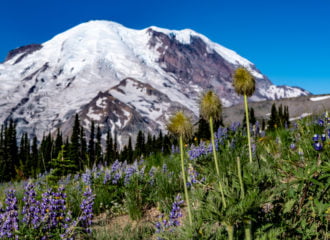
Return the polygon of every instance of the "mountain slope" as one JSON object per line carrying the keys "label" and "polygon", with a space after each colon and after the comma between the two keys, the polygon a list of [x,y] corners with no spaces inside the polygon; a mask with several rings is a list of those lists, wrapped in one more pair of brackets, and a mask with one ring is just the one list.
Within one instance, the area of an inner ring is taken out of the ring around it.
{"label": "mountain slope", "polygon": [[[91,21],[77,26],[40,45],[36,44],[30,45],[11,51],[4,63],[0,64],[0,85],[1,93],[0,100],[1,122],[13,117],[17,123],[19,132],[25,131],[32,135],[36,134],[39,138],[45,133],[59,127],[69,134],[70,124],[75,113],[79,114],[87,130],[92,120],[113,132],[117,130],[124,144],[133,129],[135,133],[139,127],[154,132],[165,128],[165,121],[176,109],[184,109],[195,119],[198,115],[198,99],[202,91],[208,88],[215,89],[226,107],[242,101],[235,93],[231,84],[233,71],[239,66],[245,66],[257,80],[257,89],[255,95],[250,98],[254,101],[269,100],[310,94],[302,89],[284,86],[280,87],[272,84],[253,64],[236,53],[218,44],[214,43],[204,36],[188,29],[180,31],[175,31],[153,27],[141,30],[128,29],[117,23],[106,21]],[[101,111],[103,103],[106,107]],[[95,108],[100,108],[98,113]]]}

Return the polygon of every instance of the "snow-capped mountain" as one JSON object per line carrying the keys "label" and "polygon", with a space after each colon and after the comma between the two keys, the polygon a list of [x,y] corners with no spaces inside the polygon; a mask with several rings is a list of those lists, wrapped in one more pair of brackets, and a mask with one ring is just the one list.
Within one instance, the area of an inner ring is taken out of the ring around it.
{"label": "snow-capped mountain", "polygon": [[183,109],[193,117],[198,117],[198,100],[203,90],[213,88],[222,99],[223,104],[227,106],[240,102],[241,98],[235,94],[232,85],[232,74],[237,67],[245,66],[257,80],[257,89],[251,100],[256,101],[308,95],[308,92],[300,88],[274,85],[250,62],[233,51],[213,42],[206,37],[189,29],[177,31],[151,27],[141,30],[133,30],[116,23],[107,21],[92,21],[78,25],[42,44],[28,45],[11,51],[0,67],[0,122],[13,118],[17,123],[18,131],[36,134],[39,138],[46,132],[60,128],[69,135],[74,115],[78,113],[85,128],[89,129],[91,121],[95,121],[105,131],[110,128],[112,132],[116,131],[124,144],[130,134],[134,135],[139,129],[152,132],[165,129],[165,122],[171,114],[179,109]]}

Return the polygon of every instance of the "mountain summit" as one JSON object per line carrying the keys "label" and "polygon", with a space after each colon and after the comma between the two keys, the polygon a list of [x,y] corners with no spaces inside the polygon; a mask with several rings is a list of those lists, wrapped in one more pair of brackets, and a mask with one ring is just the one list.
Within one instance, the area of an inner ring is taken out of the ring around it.
{"label": "mountain summit", "polygon": [[256,91],[250,100],[255,101],[268,100],[306,95],[310,93],[300,88],[273,85],[253,64],[233,51],[213,42],[206,37],[189,29],[178,31],[152,27],[141,30],[133,30],[116,23],[107,21],[92,21],[78,25],[42,44],[32,44],[10,51],[6,59],[0,66],[0,122],[12,119],[16,120],[18,132],[27,132],[40,138],[46,132],[61,128],[64,134],[69,134],[75,113],[79,113],[84,128],[89,129],[92,120],[103,129],[118,133],[119,141],[125,144],[129,135],[135,135],[139,129],[153,133],[160,130],[165,130],[165,122],[172,113],[180,109],[184,110],[194,117],[198,117],[198,99],[205,89],[214,89],[221,98],[224,105],[229,106],[240,102],[241,98],[235,94],[232,84],[232,74],[237,67],[242,66],[249,70],[256,80]]}

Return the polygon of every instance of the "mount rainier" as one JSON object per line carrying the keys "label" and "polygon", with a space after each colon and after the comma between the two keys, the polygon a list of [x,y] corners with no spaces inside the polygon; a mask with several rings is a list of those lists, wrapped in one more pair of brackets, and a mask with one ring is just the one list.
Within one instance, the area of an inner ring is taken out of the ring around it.
{"label": "mount rainier", "polygon": [[0,66],[0,123],[13,118],[17,124],[18,133],[26,132],[39,138],[44,134],[60,128],[65,136],[70,133],[75,114],[78,113],[83,126],[88,130],[92,120],[105,132],[109,129],[118,133],[119,142],[126,144],[129,135],[134,136],[140,129],[147,132],[155,133],[160,130],[165,130],[165,124],[170,115],[181,108],[196,119],[198,115],[198,100],[204,89],[214,89],[220,97],[225,107],[238,103],[243,100],[236,95],[232,86],[232,74],[237,67],[242,66],[249,70],[256,80],[256,92],[249,100],[254,101],[270,100],[307,95],[311,93],[296,87],[276,86],[250,62],[233,51],[213,42],[206,37],[189,29],[177,31],[151,27],[141,30],[133,30],[116,23],[107,21],[92,21],[78,25],[42,44],[32,44],[10,51],[6,59]]}

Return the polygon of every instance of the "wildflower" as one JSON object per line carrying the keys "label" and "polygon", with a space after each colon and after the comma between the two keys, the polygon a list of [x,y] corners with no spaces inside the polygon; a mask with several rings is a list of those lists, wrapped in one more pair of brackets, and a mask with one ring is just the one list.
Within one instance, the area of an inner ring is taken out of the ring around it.
{"label": "wildflower", "polygon": [[313,135],[312,139],[314,142],[318,142],[319,138],[319,135],[318,134],[314,134],[314,137]]}
{"label": "wildflower", "polygon": [[83,228],[83,232],[88,233],[86,234],[91,234],[91,228],[93,216],[93,212],[92,210],[94,202],[95,195],[92,194],[92,191],[90,186],[87,186],[85,191],[83,194],[83,198],[82,202],[80,206],[82,213],[80,217],[78,218],[79,224],[79,226]]}
{"label": "wildflower", "polygon": [[85,173],[83,173],[81,177],[83,182],[84,182],[84,184],[88,185],[92,184],[91,183],[92,174],[90,169],[86,169]]}
{"label": "wildflower", "polygon": [[323,134],[321,135],[321,139],[323,142],[326,141],[326,136],[327,135]]}
{"label": "wildflower", "polygon": [[230,131],[235,132],[239,129],[240,125],[240,123],[238,122],[233,122],[230,126],[230,128],[229,126]]}
{"label": "wildflower", "polygon": [[316,151],[321,151],[323,148],[322,144],[318,142],[314,143],[313,142],[313,146]]}
{"label": "wildflower", "polygon": [[32,228],[36,229],[40,227],[41,222],[40,201],[37,201],[36,198],[35,186],[32,184],[27,184],[25,187],[25,191],[23,199],[24,205],[22,210],[22,214],[24,215],[23,219],[23,223],[24,223],[31,228]]}
{"label": "wildflower", "polygon": [[178,194],[176,197],[174,202],[173,202],[171,211],[169,214],[168,219],[163,216],[165,215],[161,215],[160,220],[161,221],[156,222],[155,226],[156,230],[156,233],[158,233],[166,231],[173,231],[176,227],[181,225],[180,219],[182,218],[182,214],[181,207],[183,205],[184,201],[182,200],[180,195]]}
{"label": "wildflower", "polygon": [[321,127],[322,126],[324,125],[324,120],[320,119],[319,118],[318,123]]}
{"label": "wildflower", "polygon": [[291,143],[290,145],[290,149],[293,150],[297,149],[296,148],[296,144],[295,143]]}
{"label": "wildflower", "polygon": [[5,201],[6,207],[3,213],[0,213],[0,238],[11,238],[15,237],[15,239],[18,239],[18,236],[14,233],[19,230],[18,221],[17,200],[15,196],[15,192],[14,190],[10,190],[6,193],[6,197]]}

